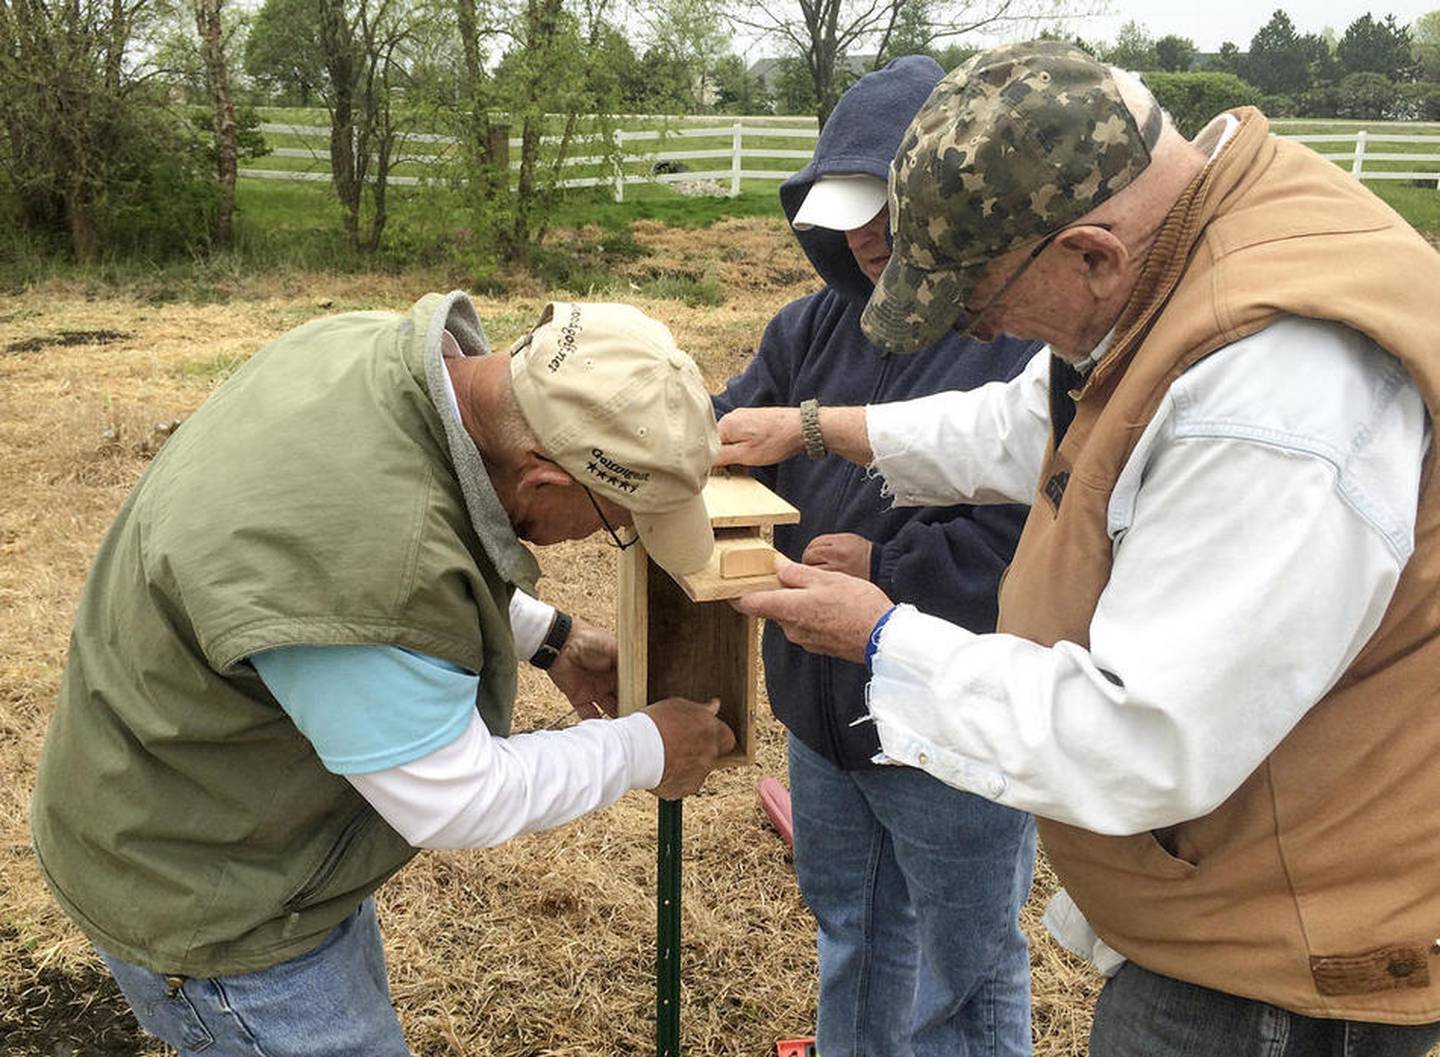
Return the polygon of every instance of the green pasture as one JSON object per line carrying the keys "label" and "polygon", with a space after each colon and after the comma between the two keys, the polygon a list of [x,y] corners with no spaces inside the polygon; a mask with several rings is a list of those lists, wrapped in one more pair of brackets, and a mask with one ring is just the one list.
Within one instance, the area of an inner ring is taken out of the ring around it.
{"label": "green pasture", "polygon": [[[708,223],[724,216],[764,213],[773,209],[776,180],[744,178],[739,199],[688,198],[660,182],[624,187],[624,203],[613,203],[609,186],[571,191],[553,221],[559,227],[575,222],[620,227],[634,219],[656,219],[679,227]],[[1287,135],[1353,135],[1362,128],[1368,131],[1365,170],[1435,172],[1440,184],[1440,161],[1410,161],[1406,155],[1440,155],[1440,143],[1389,142],[1385,136],[1440,136],[1440,124],[1287,120],[1272,122],[1276,132]],[[393,175],[433,180],[435,186],[393,189],[397,228],[409,228],[420,220],[407,218],[408,206],[423,200],[426,227],[452,219],[463,226],[443,182],[455,178],[454,146],[410,137],[402,143]],[[620,118],[620,128],[660,132],[661,139],[624,143],[626,154],[645,154],[624,164],[626,175],[648,175],[657,153],[677,151],[730,151],[732,116]],[[279,181],[244,180],[240,203],[253,225],[273,226],[293,236],[301,220],[325,213],[327,184],[322,180],[305,186]],[[1367,184],[1421,231],[1440,232],[1440,190],[1431,182],[1372,180]],[[267,146],[305,152],[301,158],[272,154],[248,162],[246,168],[324,174],[329,170],[328,145],[323,135],[264,134]],[[323,109],[269,108],[260,111],[265,122],[323,127],[328,119]],[[745,137],[744,150],[813,151],[814,137]],[[741,172],[797,170],[806,162],[799,157],[744,157]],[[569,165],[564,176],[604,178],[613,174],[607,162]],[[682,159],[689,171],[730,170],[729,158]],[[1353,143],[1326,142],[1307,145],[1321,154],[1345,155],[1354,151]],[[784,127],[795,119],[745,117],[745,127]],[[606,152],[608,145],[582,142],[571,151],[573,156],[592,157]],[[714,136],[674,136],[674,129],[708,125],[717,125]],[[1341,157],[1335,163],[1348,171],[1352,162]],[[729,176],[714,178],[728,191]],[[543,148],[542,169],[548,161],[549,148]],[[302,211],[295,202],[309,203]]]}

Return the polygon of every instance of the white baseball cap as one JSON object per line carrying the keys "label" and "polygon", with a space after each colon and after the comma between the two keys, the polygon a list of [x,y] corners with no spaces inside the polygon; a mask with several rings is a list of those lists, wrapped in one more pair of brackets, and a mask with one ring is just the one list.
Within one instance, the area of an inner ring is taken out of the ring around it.
{"label": "white baseball cap", "polygon": [[864,226],[886,207],[888,199],[887,185],[884,180],[865,174],[821,176],[812,184],[792,222],[794,229],[803,231],[815,227],[846,231]]}
{"label": "white baseball cap", "polygon": [[511,349],[511,377],[517,404],[545,453],[581,484],[631,512],[635,527],[650,556],[669,573],[683,575],[704,568],[713,550],[713,532],[701,493],[720,444],[711,401],[697,366],[676,344],[667,327],[630,305],[598,303],[550,303],[533,330]]}

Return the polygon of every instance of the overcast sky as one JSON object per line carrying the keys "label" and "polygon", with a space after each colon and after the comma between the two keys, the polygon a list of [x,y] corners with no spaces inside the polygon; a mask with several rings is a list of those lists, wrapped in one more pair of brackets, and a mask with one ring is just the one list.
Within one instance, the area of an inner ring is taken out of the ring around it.
{"label": "overcast sky", "polygon": [[1230,39],[1246,51],[1250,40],[1277,8],[1285,10],[1301,33],[1319,32],[1328,26],[1340,35],[1354,19],[1369,11],[1377,20],[1390,13],[1407,25],[1426,12],[1440,7],[1440,0],[1391,0],[1373,5],[1349,0],[1206,0],[1202,2],[1168,3],[1140,0],[1108,0],[1109,15],[1085,20],[1074,28],[1085,39],[1114,40],[1122,23],[1133,19],[1146,26],[1154,38],[1172,33],[1193,39],[1202,51],[1216,51],[1222,42]]}

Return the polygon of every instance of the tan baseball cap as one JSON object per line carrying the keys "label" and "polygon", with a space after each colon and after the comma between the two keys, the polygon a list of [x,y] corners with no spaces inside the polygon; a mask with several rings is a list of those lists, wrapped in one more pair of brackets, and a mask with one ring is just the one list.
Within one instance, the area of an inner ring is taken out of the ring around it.
{"label": "tan baseball cap", "polygon": [[677,347],[667,326],[624,304],[555,302],[547,305],[534,329],[511,348],[511,374],[516,401],[545,453],[581,484],[630,511],[636,528],[650,556],[666,571],[681,575],[703,569],[713,550],[713,533],[701,492],[720,445],[710,397],[694,361]]}

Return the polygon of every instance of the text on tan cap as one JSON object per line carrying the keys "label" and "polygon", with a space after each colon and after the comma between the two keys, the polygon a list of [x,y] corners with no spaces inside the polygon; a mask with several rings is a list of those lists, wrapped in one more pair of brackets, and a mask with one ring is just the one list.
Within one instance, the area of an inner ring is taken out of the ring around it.
{"label": "text on tan cap", "polygon": [[704,567],[713,549],[713,534],[701,492],[720,444],[710,399],[696,364],[676,345],[668,328],[629,304],[556,302],[547,305],[534,329],[511,349],[511,375],[517,404],[545,453],[584,486],[630,511],[637,531],[651,557],[671,574],[684,575]]}

